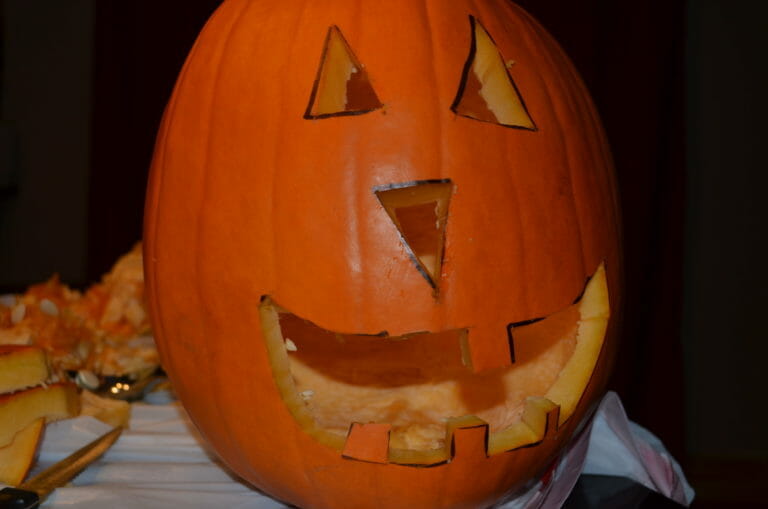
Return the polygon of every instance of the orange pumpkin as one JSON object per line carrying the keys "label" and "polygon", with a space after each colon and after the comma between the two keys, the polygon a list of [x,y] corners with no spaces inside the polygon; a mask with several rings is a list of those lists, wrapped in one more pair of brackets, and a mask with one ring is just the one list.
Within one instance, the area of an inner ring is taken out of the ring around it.
{"label": "orange pumpkin", "polygon": [[160,129],[149,185],[145,229],[145,261],[151,312],[163,362],[186,409],[206,439],[236,473],[277,498],[302,507],[480,507],[542,476],[584,421],[603,392],[615,347],[616,315],[621,303],[617,203],[611,159],[594,106],[571,64],[550,36],[520,8],[503,0],[435,2],[426,0],[282,2],[227,0],[207,23],[184,66]]}

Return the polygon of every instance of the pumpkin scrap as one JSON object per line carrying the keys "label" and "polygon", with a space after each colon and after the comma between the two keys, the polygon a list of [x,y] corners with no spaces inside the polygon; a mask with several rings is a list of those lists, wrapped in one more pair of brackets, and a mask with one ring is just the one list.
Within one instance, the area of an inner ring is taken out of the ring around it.
{"label": "pumpkin scrap", "polygon": [[44,429],[45,419],[38,418],[16,433],[12,441],[4,446],[0,446],[0,484],[15,486],[21,483],[33,465],[39,443]]}
{"label": "pumpkin scrap", "polygon": [[30,286],[24,294],[15,296],[12,306],[0,305],[0,345],[32,345],[42,348],[47,354],[55,374],[63,375],[65,371],[88,370],[101,375],[118,375],[137,372],[160,363],[153,339],[149,334],[149,319],[144,301],[144,282],[141,243],[121,258],[101,282],[93,285],[83,294],[66,286],[55,275],[46,282]]}

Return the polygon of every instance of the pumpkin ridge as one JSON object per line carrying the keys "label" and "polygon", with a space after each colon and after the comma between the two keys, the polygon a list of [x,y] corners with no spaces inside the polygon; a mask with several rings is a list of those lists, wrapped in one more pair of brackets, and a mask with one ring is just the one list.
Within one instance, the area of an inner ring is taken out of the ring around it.
{"label": "pumpkin ridge", "polygon": [[[432,5],[430,0],[423,0],[423,14],[430,36],[428,45],[429,49],[430,75],[433,89],[437,91],[434,95],[434,114],[436,119],[450,112],[449,104],[443,104],[444,99],[448,98],[449,88],[441,83],[438,77],[442,75],[451,75],[443,69],[446,65],[437,58],[435,52],[437,45],[436,41],[439,36],[435,31],[438,25],[431,22],[432,14],[436,10],[440,13],[440,6],[436,9]],[[443,232],[443,244],[441,257],[441,263],[438,269],[435,299],[445,301],[445,293],[440,291],[446,284],[450,284],[441,274],[445,270],[447,247],[452,236],[450,227],[451,207],[449,206],[447,210]],[[450,180],[451,176],[446,164],[447,137],[441,122],[436,122],[437,128],[436,139],[440,145],[435,147],[439,180]],[[441,306],[436,309],[441,323],[447,323],[448,306]],[[449,203],[453,198],[456,192],[456,184],[453,182],[453,189],[449,198]]]}
{"label": "pumpkin ridge", "polygon": [[[219,95],[215,92],[219,89],[222,77],[222,68],[225,60],[230,53],[226,50],[231,44],[232,38],[237,28],[243,21],[245,14],[253,4],[244,3],[233,17],[222,40],[220,51],[217,56],[212,89],[207,107],[207,125],[210,130],[217,112],[215,105]],[[203,181],[201,201],[203,210],[210,201],[210,183],[213,173],[210,167],[210,161],[215,133],[213,129],[213,133],[208,135],[208,142],[205,146],[202,165],[203,171]],[[206,269],[208,260],[204,255],[205,251],[204,247],[196,258],[195,268],[196,272],[191,277],[199,278],[202,284],[206,283],[206,278],[200,276],[207,273]],[[204,357],[209,364],[208,370],[216,371],[217,350],[208,348],[207,344],[202,347],[206,353]],[[197,232],[197,239],[204,238],[207,229],[206,216],[199,215],[193,229]],[[207,292],[202,292],[197,296],[204,311],[213,307],[208,303],[215,298],[214,294]],[[215,328],[206,320],[201,325],[205,335],[211,337],[215,337]],[[232,433],[228,433],[224,438],[224,445],[229,448],[234,446]],[[223,414],[219,399],[215,397],[212,402],[218,416]],[[221,381],[217,378],[209,381],[215,388]],[[204,244],[198,241],[200,245]]]}
{"label": "pumpkin ridge", "polygon": [[[153,197],[151,204],[147,202],[148,207],[152,206],[159,209],[164,205],[161,197],[163,193],[163,174],[159,169],[166,166],[167,160],[169,138],[174,127],[174,113],[180,101],[180,90],[190,71],[192,59],[188,58],[183,65],[161,123],[161,135],[156,146],[156,155],[152,156],[156,164],[160,160],[160,165],[154,165],[151,174],[152,181],[148,187]],[[155,274],[154,267],[149,265],[159,263],[157,251],[158,230],[162,227],[158,220],[164,216],[156,210],[154,216],[147,214],[145,218],[145,223],[151,230],[149,235],[144,235],[147,240],[145,247],[149,256],[145,256],[145,266],[151,291],[155,299],[160,291],[160,282],[153,275]],[[165,319],[158,306],[151,306],[154,327],[158,334],[162,334],[165,327]],[[218,20],[224,24],[226,11],[219,8],[206,23],[206,26],[214,26]],[[177,360],[171,351],[164,354],[164,363],[175,364]],[[191,55],[197,54],[203,44],[200,38],[193,44]],[[158,346],[161,353],[165,351],[162,344]]]}
{"label": "pumpkin ridge", "polygon": [[[574,167],[579,168],[580,164],[573,164],[572,153],[568,142],[569,138],[563,134],[563,130],[559,123],[553,123],[550,128],[557,129],[559,133],[557,137],[565,157],[564,163],[568,170],[568,193],[562,193],[570,198],[570,212],[580,219],[573,222],[577,230],[577,237],[579,244],[579,258],[582,274],[588,274],[585,248],[582,233],[582,228],[574,191],[573,175]],[[526,48],[534,55],[536,60],[545,60],[552,73],[557,77],[559,69],[552,60],[552,53],[558,52],[551,48],[550,41],[541,39],[537,22],[530,22],[534,19],[527,13],[520,18],[525,22],[527,30],[520,30],[526,42]],[[541,82],[541,86],[550,108],[557,117],[561,117],[559,105],[560,101],[555,100],[547,82]],[[557,88],[566,90],[566,94],[573,95],[571,88],[563,85],[562,78],[560,84]],[[536,34],[540,39],[541,45],[531,40],[530,33]],[[575,110],[568,108],[569,100],[564,107],[572,114]],[[547,51],[540,50],[543,44]],[[578,135],[581,143],[582,133]],[[553,49],[562,51],[557,46]],[[567,115],[564,117],[569,118],[574,115]],[[523,10],[513,6],[521,11]]]}
{"label": "pumpkin ridge", "polygon": [[[592,139],[586,141],[587,147],[593,155],[592,160],[601,160],[602,164],[593,165],[597,168],[613,168],[613,160],[604,130],[598,114],[597,107],[591,99],[588,94],[578,94],[575,98],[579,106],[579,118],[587,116],[590,127],[589,131],[598,133],[599,143]],[[563,81],[578,84],[582,89],[587,90],[586,85],[573,64],[564,57],[565,53],[561,50],[554,55],[558,60],[558,65],[569,77]],[[614,222],[614,230],[620,234],[621,229],[620,222],[621,214],[617,196],[605,197],[612,202],[614,208],[617,212]],[[540,38],[559,49],[559,44],[544,31],[537,29]],[[615,187],[615,176],[610,172],[604,172],[599,178],[608,180]],[[531,17],[528,13],[524,13],[527,17]]]}
{"label": "pumpkin ridge", "polygon": [[[371,199],[370,193],[367,188],[371,183],[365,181],[364,176],[358,176],[351,168],[357,168],[362,164],[359,156],[356,152],[351,155],[351,163],[346,167],[349,177],[346,183],[349,185],[347,195],[353,197],[353,203],[343,211],[354,230],[354,240],[342,249],[346,249],[345,257],[350,250],[354,251],[354,263],[362,274],[366,273],[371,269],[367,265],[370,259],[369,246],[376,243],[371,241],[371,236],[375,235],[365,225],[372,219],[366,216],[366,202]],[[350,287],[355,288],[353,292],[357,300],[355,309],[363,309],[367,315],[375,313],[376,309],[368,309],[361,300],[363,295],[369,294],[375,286],[382,283],[368,278],[362,277],[352,279]],[[359,21],[365,18],[364,10],[365,2],[355,2],[351,25],[353,29],[352,34],[362,47],[367,47],[366,40],[371,37],[366,30],[367,26]],[[378,95],[380,106],[370,114],[379,116],[386,113],[388,99],[378,87],[377,82],[382,70],[370,67],[370,59],[358,55],[361,60],[365,58],[365,68],[371,85]],[[360,130],[353,133],[351,140],[360,146],[366,146],[370,143],[369,139],[372,135],[365,130]],[[364,321],[370,320],[370,316],[366,316]],[[374,119],[374,123],[379,123],[378,119]]]}
{"label": "pumpkin ridge", "polygon": [[[442,100],[443,98],[440,92],[440,84],[437,77],[440,73],[438,71],[438,61],[435,55],[435,35],[431,20],[429,9],[429,0],[419,0],[420,10],[425,28],[429,36],[429,41],[425,46],[428,52],[429,68],[424,71],[423,75],[428,76],[431,82],[427,85],[433,90],[439,91],[431,95],[433,104],[432,113],[433,118],[439,118],[444,111]],[[451,177],[445,173],[445,170],[442,141],[444,137],[442,133],[442,126],[441,122],[433,122],[433,127],[436,128],[435,138],[441,141],[441,146],[435,145],[434,150],[436,158],[435,166],[438,168],[438,178],[443,179]]]}
{"label": "pumpkin ridge", "polygon": [[[147,276],[147,292],[155,296],[152,300],[156,301],[158,297],[157,280],[151,276],[155,273],[149,269],[149,264],[157,264],[156,243],[158,224],[157,217],[162,206],[163,174],[159,168],[165,167],[167,163],[166,157],[167,153],[166,146],[167,140],[178,101],[177,89],[186,78],[192,57],[197,54],[201,44],[199,38],[193,44],[190,50],[189,56],[182,66],[168,103],[164,109],[158,132],[158,136],[153,151],[152,159],[153,163],[150,168],[145,205],[145,214],[143,224],[144,236],[144,271]],[[164,327],[162,313],[155,307],[151,308],[153,328],[162,332]],[[223,11],[216,10],[204,25],[213,24],[215,19],[223,16]],[[154,221],[149,213],[150,209],[155,211]],[[162,345],[158,345],[158,349],[162,353]]]}
{"label": "pumpkin ridge", "polygon": [[[553,75],[559,77],[561,88],[566,89],[567,98],[563,107],[569,110],[570,114],[581,119],[576,105],[577,95],[582,96],[585,94],[575,94],[572,88],[563,86],[569,81],[561,75],[563,67],[563,61],[555,62],[556,54],[564,54],[562,50],[556,42],[550,38],[546,37],[544,33],[538,28],[536,23],[529,23],[531,32],[537,36],[542,45],[555,49],[543,53],[553,70]],[[578,215],[578,211],[582,209],[577,202],[578,197],[574,190],[573,168],[580,166],[571,164],[573,151],[569,145],[567,138],[563,136],[564,144],[564,150],[567,158],[569,171],[569,192],[568,194],[571,198],[573,212]],[[585,249],[581,227],[581,222],[577,220],[576,224],[579,229],[580,249],[582,265],[584,269],[585,275],[587,272],[586,261],[588,257]],[[591,140],[587,140],[583,143],[591,149]],[[585,88],[584,84],[579,79],[577,86]],[[531,18],[526,12],[525,20]],[[590,168],[594,168],[595,164],[590,164]],[[594,160],[590,153],[589,160]]]}
{"label": "pumpkin ridge", "polygon": [[[288,93],[285,89],[279,95],[279,101],[275,108],[279,114],[271,118],[277,122],[275,129],[277,136],[277,141],[274,145],[273,156],[273,165],[274,171],[265,172],[271,179],[271,192],[267,198],[271,201],[268,209],[271,216],[268,221],[273,247],[268,254],[271,266],[270,275],[279,274],[282,268],[280,247],[282,243],[278,240],[280,236],[274,218],[279,217],[278,208],[278,197],[283,198],[283,194],[278,192],[278,184],[285,176],[282,171],[287,167],[283,154],[287,153],[285,147],[289,145],[285,126],[289,118],[285,113],[294,114],[291,108],[283,105],[288,103]],[[310,462],[303,453],[299,440],[290,440],[290,452],[286,452],[293,462],[302,465],[300,472],[304,473],[301,477],[306,487],[300,491],[309,490],[315,498],[319,494],[325,500],[323,487],[317,483],[313,477],[309,475]],[[298,33],[305,20],[309,18],[313,0],[302,0],[299,13],[295,16],[294,33]],[[290,59],[285,59],[280,66],[280,74],[285,73],[286,69],[290,73]],[[272,276],[269,282],[269,288],[277,290],[281,280]],[[292,56],[297,53],[297,41],[293,40],[288,54]],[[288,486],[284,488],[290,490],[296,488]],[[266,347],[262,345],[264,352],[268,353]],[[328,501],[324,500],[324,505],[329,506]],[[295,114],[299,116],[300,112],[296,110]]]}
{"label": "pumpkin ridge", "polygon": [[[530,14],[518,8],[523,16],[529,23],[533,32],[543,44],[552,49],[547,54],[561,83],[573,86],[565,88],[571,97],[568,103],[572,112],[580,119],[587,118],[589,128],[588,131],[596,133],[596,138],[584,137],[582,143],[588,150],[591,171],[602,171],[602,174],[593,176],[592,181],[603,179],[609,182],[613,189],[617,185],[615,175],[611,172],[603,169],[613,167],[613,160],[603,127],[598,115],[596,106],[589,95],[586,85],[579,75],[575,66],[567,57],[557,41],[540,26]],[[615,193],[611,196],[604,196],[602,200],[596,203],[610,202],[616,213],[612,215],[613,219],[613,233],[620,238],[621,234],[621,226],[620,222],[621,212],[617,197]],[[578,202],[580,196],[578,192],[571,192],[576,214],[580,217],[585,214],[583,205]],[[584,245],[584,237],[581,233],[582,255],[586,266],[586,261],[589,257]],[[571,177],[571,189],[575,191],[578,181],[573,178],[573,168],[569,166]],[[575,89],[580,89],[586,93],[575,93]],[[599,236],[602,232],[591,232]],[[601,164],[594,163],[601,160]],[[620,267],[618,273],[622,272]]]}

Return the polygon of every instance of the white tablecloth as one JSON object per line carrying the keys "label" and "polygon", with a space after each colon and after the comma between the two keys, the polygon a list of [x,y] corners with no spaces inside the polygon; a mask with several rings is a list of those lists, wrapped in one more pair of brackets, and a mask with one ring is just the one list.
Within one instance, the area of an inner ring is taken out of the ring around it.
{"label": "white tablecloth", "polygon": [[[262,509],[281,508],[285,506],[239,481],[216,461],[202,444],[179,404],[153,405],[138,403],[133,405],[131,425],[106,454],[77,477],[70,485],[57,489],[42,507],[50,509],[76,508],[81,509],[132,509],[213,508]],[[500,501],[497,507],[506,509],[559,507],[567,497],[581,472],[625,476],[685,505],[689,505],[694,495],[678,465],[655,436],[627,419],[617,395],[608,392],[590,425],[568,449],[547,484],[540,483],[525,494],[510,501]],[[82,417],[48,425],[42,446],[37,470],[58,460],[107,431],[108,426],[90,417]]]}

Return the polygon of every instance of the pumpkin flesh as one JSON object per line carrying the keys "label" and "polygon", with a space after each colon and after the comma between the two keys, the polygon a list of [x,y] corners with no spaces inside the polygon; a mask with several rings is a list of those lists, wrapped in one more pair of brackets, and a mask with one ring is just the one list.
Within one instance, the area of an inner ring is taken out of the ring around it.
{"label": "pumpkin flesh", "polygon": [[390,338],[374,335],[341,334],[325,330],[282,309],[268,298],[263,300],[261,310],[265,338],[276,382],[284,401],[303,429],[323,442],[341,451],[353,423],[384,423],[392,425],[389,437],[376,433],[375,440],[388,439],[389,461],[394,463],[429,464],[448,461],[451,434],[445,432],[450,419],[477,417],[490,431],[488,454],[499,453],[542,441],[545,430],[539,425],[529,425],[530,421],[542,421],[536,406],[528,405],[530,399],[543,398],[549,405],[540,414],[559,410],[558,426],[570,417],[592,374],[603,342],[610,313],[604,269],[601,265],[578,302],[544,319],[514,328],[514,363],[510,367],[474,373],[462,361],[461,344],[468,330],[456,330],[437,333],[419,333]]}

